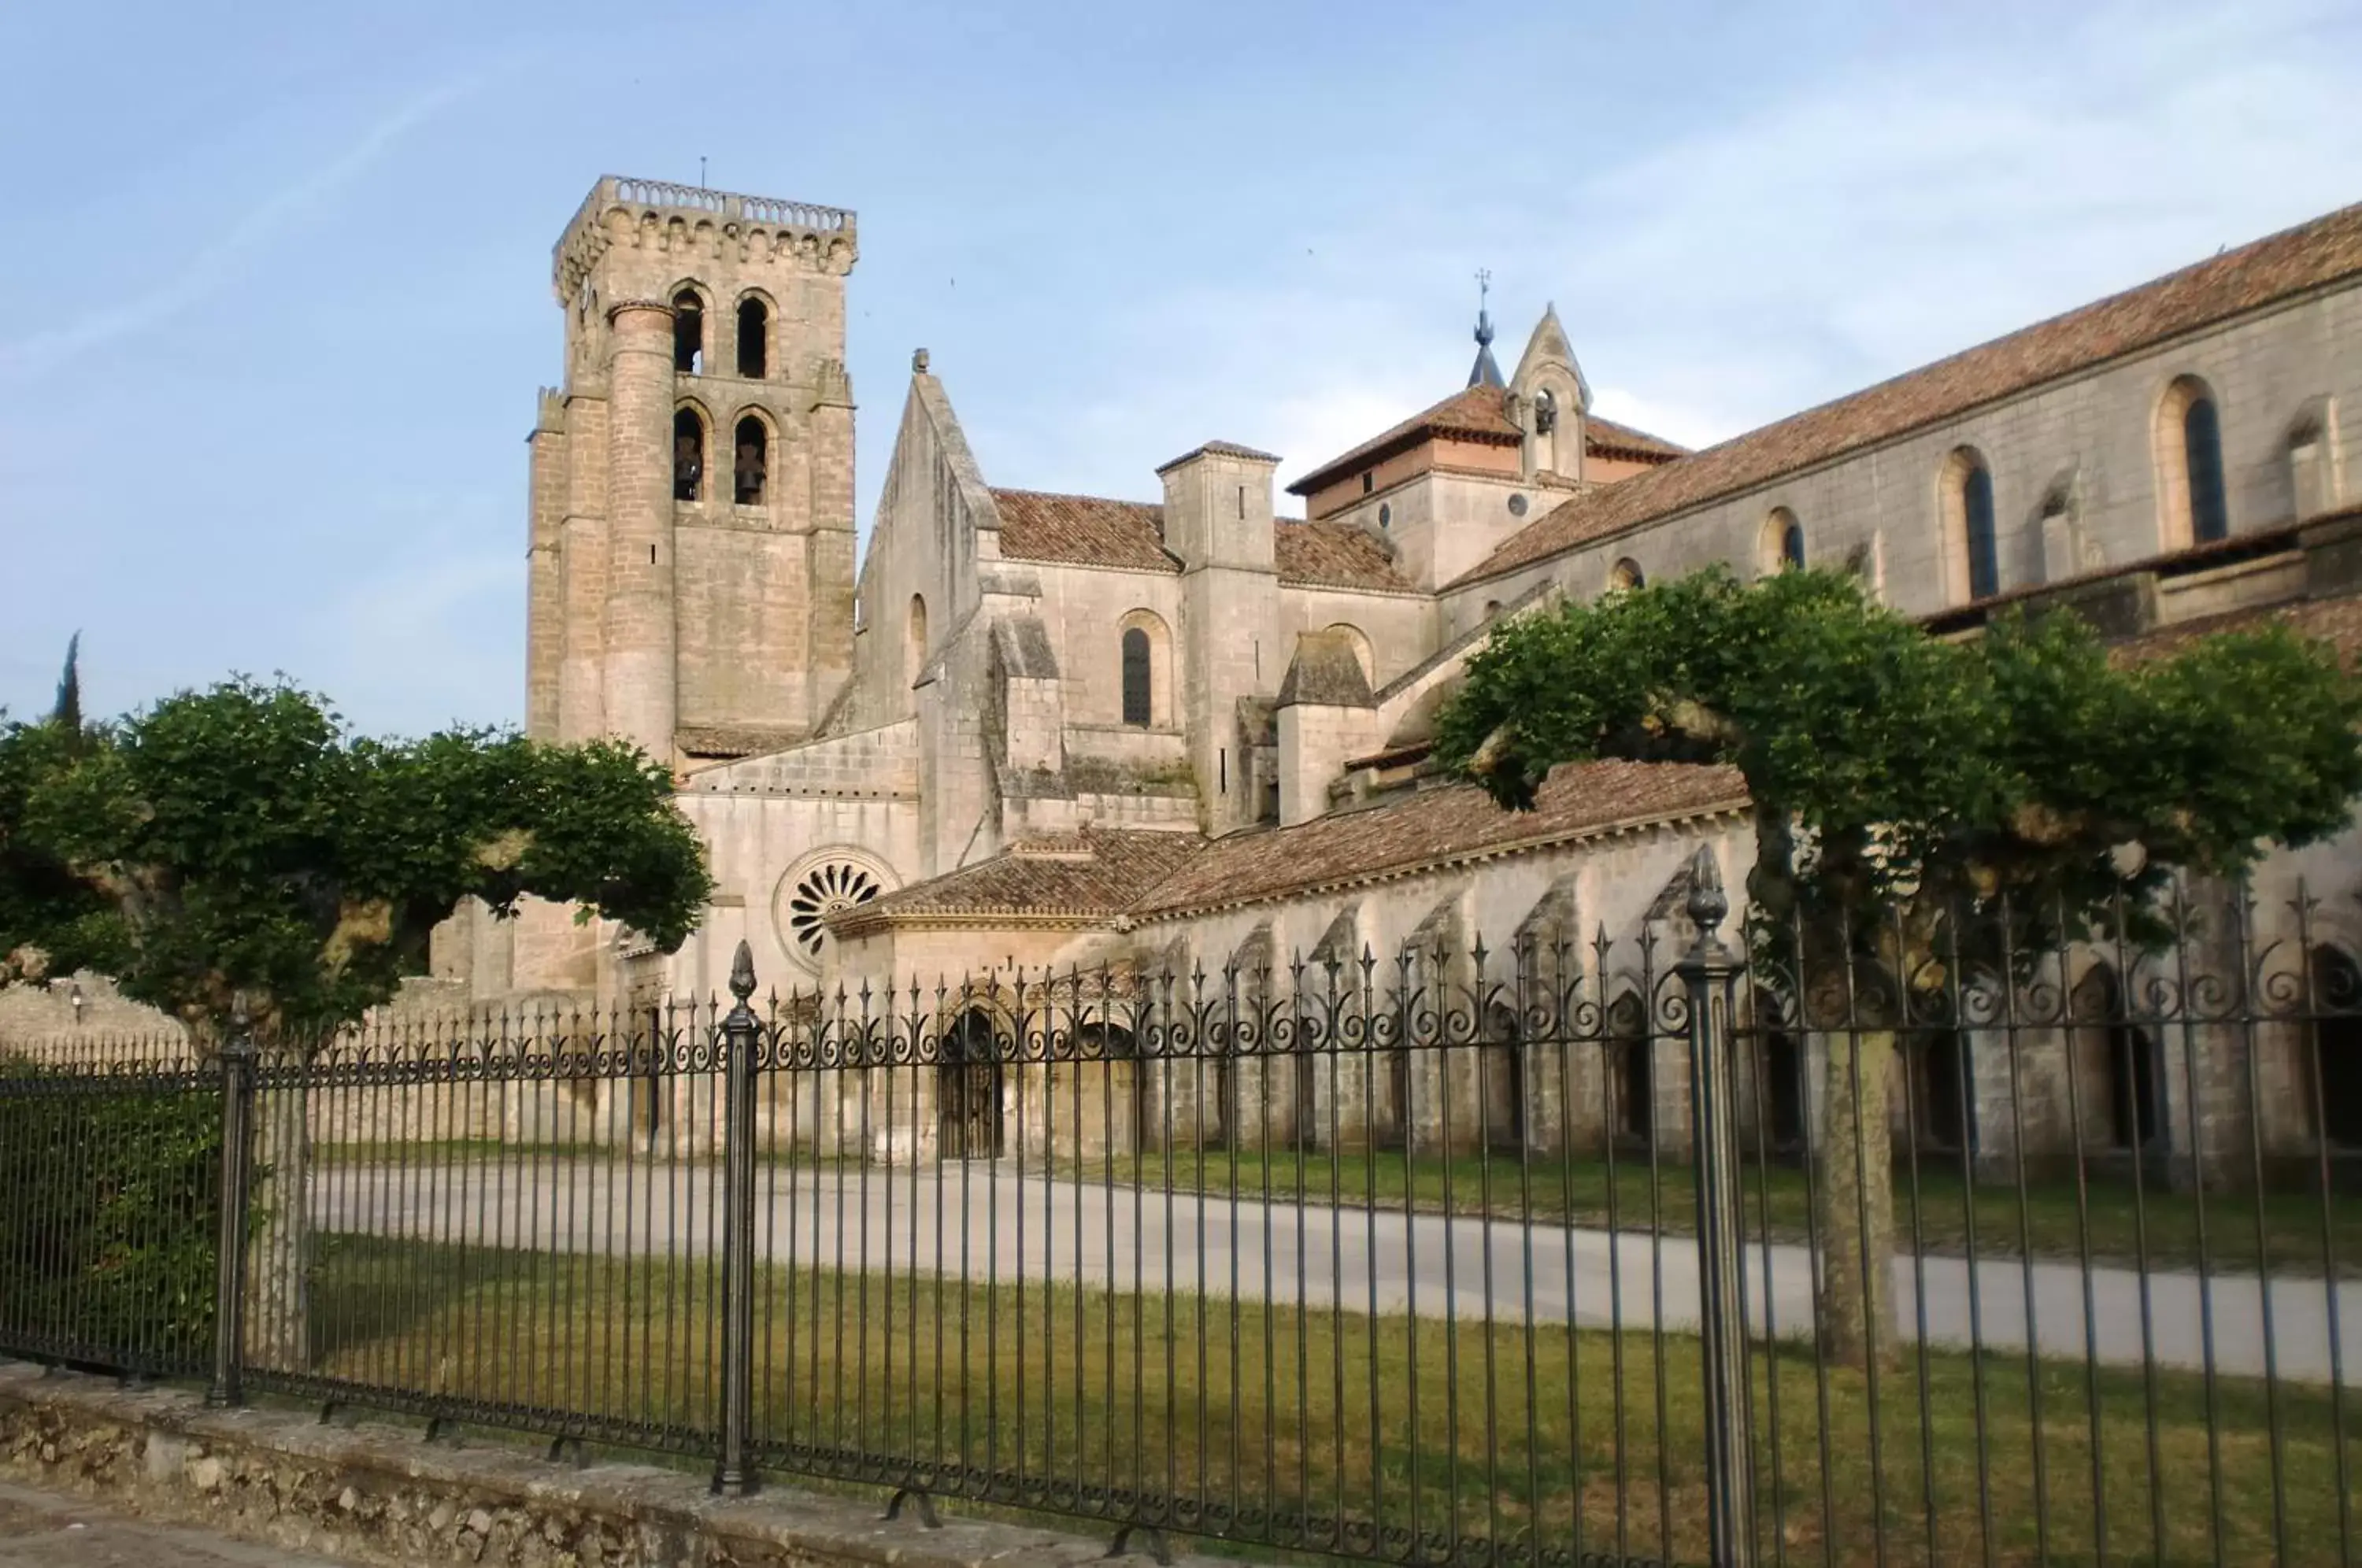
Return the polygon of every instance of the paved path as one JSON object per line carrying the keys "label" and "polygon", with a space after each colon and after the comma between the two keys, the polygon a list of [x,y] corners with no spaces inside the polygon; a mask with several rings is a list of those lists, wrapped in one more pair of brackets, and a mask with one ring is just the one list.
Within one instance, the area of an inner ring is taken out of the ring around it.
{"label": "paved path", "polygon": [[331,1560],[291,1553],[202,1532],[145,1522],[86,1501],[0,1481],[0,1566],[29,1568],[337,1568]]}
{"label": "paved path", "polygon": [[[1016,1176],[1007,1165],[954,1165],[759,1171],[757,1257],[830,1268],[1063,1281],[1472,1320],[1694,1329],[1698,1312],[1697,1267],[1692,1241],[1551,1225],[1260,1202]],[[2095,1267],[2088,1275],[2072,1263],[1902,1256],[1894,1264],[1894,1294],[1906,1335],[1946,1346],[2023,1350],[2030,1313],[2044,1353],[2081,1359],[2090,1333],[2103,1364],[2203,1367],[2237,1375],[2266,1373],[2265,1289],[2255,1276]],[[315,1220],[327,1228],[536,1249],[693,1256],[718,1250],[719,1169],[590,1160],[544,1161],[524,1165],[329,1168],[315,1171]],[[2337,1343],[2330,1336],[2331,1287],[2317,1278],[2270,1281],[2273,1370],[2284,1378],[2328,1382],[2334,1356],[2342,1382],[2362,1386],[2362,1283],[2336,1286]],[[1748,1250],[1750,1321],[1783,1338],[1809,1335],[1813,1320],[1812,1258],[1804,1245],[1778,1244]]]}

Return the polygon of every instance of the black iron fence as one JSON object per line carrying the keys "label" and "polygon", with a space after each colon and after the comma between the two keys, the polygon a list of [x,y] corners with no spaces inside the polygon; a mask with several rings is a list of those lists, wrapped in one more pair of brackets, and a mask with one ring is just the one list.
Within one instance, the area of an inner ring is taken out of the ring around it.
{"label": "black iron fence", "polygon": [[1127,1549],[1188,1535],[1254,1553],[1423,1563],[2353,1562],[2356,1427],[2346,1342],[2362,1325],[2353,1156],[2362,1154],[2362,991],[2341,911],[2191,899],[2076,942],[2007,911],[1849,925],[1843,964],[1816,965],[1813,930],[1755,931],[1725,945],[1722,894],[1704,874],[1663,924],[1624,943],[1556,938],[1268,971],[981,975],[959,983],[756,999],[743,952],[736,1002],[374,1025],[307,1048],[233,1042],[216,1059],[21,1061],[0,1077],[0,1351],[344,1404],[681,1456],[734,1492],[772,1473],[880,1487],[918,1522],[943,1498],[1096,1520]]}

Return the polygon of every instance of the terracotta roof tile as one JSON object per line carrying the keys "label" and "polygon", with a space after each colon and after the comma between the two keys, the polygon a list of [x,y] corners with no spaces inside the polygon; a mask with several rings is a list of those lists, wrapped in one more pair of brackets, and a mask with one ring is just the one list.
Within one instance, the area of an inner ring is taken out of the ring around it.
{"label": "terracotta roof tile", "polygon": [[2257,606],[2162,626],[2112,646],[2109,657],[2116,663],[2136,663],[2178,653],[2201,637],[2221,632],[2252,629],[2278,623],[2301,635],[2330,644],[2348,671],[2362,671],[2362,596],[2345,597]]}
{"label": "terracotta roof tile", "polygon": [[1800,414],[1672,463],[1570,500],[1539,519],[1457,580],[1463,584],[1524,567],[1580,544],[1729,495],[1856,448],[1873,444],[2320,285],[2362,272],[2362,204],[2348,207]]}
{"label": "terracotta roof tile", "polygon": [[1001,522],[1000,543],[1003,558],[1177,572],[1181,563],[1163,547],[1158,504],[996,488],[992,492]]}
{"label": "terracotta roof tile", "polygon": [[[1291,493],[1308,494],[1348,470],[1371,463],[1438,436],[1508,445],[1523,440],[1523,431],[1507,413],[1507,392],[1504,388],[1478,386],[1462,390],[1299,478],[1288,487]],[[1631,457],[1669,458],[1684,455],[1687,449],[1615,422],[1586,415],[1586,448],[1592,452]]]}
{"label": "terracotta roof tile", "polygon": [[1688,455],[1691,449],[1638,429],[1595,414],[1584,414],[1585,447],[1590,454],[1669,459]]}
{"label": "terracotta roof tile", "polygon": [[1384,591],[1412,591],[1415,586],[1396,569],[1384,545],[1356,525],[1282,520],[1275,524],[1275,564],[1280,580],[1285,584]]}
{"label": "terracotta roof tile", "polygon": [[1277,456],[1239,443],[1218,439],[1207,442],[1157,467],[1155,471],[1160,475],[1171,469],[1199,456],[1224,456],[1275,464],[1281,460]]}
{"label": "terracotta roof tile", "polygon": [[843,934],[884,925],[901,919],[987,916],[1088,922],[1111,917],[1202,849],[1206,841],[1194,833],[1087,830],[1078,834],[1022,843],[988,860],[896,890],[849,910],[830,923]]}
{"label": "terracotta roof tile", "polygon": [[[1162,544],[1160,504],[998,488],[992,491],[1001,521],[1001,552],[1005,558],[1178,572],[1182,564]],[[1407,591],[1414,586],[1396,569],[1383,545],[1358,526],[1284,519],[1275,521],[1275,561],[1282,583]]]}
{"label": "terracotta roof tile", "polygon": [[1744,806],[1746,798],[1740,775],[1730,767],[1609,761],[1562,767],[1544,783],[1534,812],[1506,811],[1473,785],[1459,784],[1426,790],[1369,809],[1330,814],[1293,827],[1238,834],[1216,841],[1139,900],[1130,912],[1149,916],[1273,899],[1324,884],[1363,878],[1459,857],[1571,838],[1617,826]]}
{"label": "terracotta roof tile", "polygon": [[805,731],[788,726],[684,726],[676,731],[676,745],[684,755],[703,758],[737,758],[785,750],[810,737]]}
{"label": "terracotta roof tile", "polygon": [[1505,443],[1522,440],[1522,431],[1506,415],[1504,389],[1494,387],[1472,387],[1454,393],[1302,476],[1288,487],[1291,493],[1308,494],[1328,483],[1346,470],[1369,463],[1439,434]]}

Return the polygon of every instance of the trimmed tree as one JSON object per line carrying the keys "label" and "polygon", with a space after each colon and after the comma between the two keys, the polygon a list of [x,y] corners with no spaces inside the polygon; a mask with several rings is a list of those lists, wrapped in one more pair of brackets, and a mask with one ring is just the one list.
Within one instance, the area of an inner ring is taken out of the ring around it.
{"label": "trimmed tree", "polygon": [[[620,743],[553,747],[492,730],[458,730],[403,743],[354,736],[320,699],[286,684],[238,679],[167,699],[114,723],[84,728],[66,701],[48,721],[0,724],[0,982],[87,967],[113,976],[125,994],[180,1017],[204,1052],[218,1046],[235,996],[242,995],[265,1043],[315,1040],[392,998],[403,977],[425,969],[431,929],[469,897],[507,916],[528,895],[578,906],[578,919],[614,918],[674,951],[694,928],[712,889],[701,844],[675,805],[668,769]],[[302,1327],[300,1213],[294,1203],[279,1203],[262,1246],[257,1289],[277,1299],[257,1320]],[[300,1096],[281,1095],[264,1111],[259,1154],[284,1192],[298,1191],[305,1135]],[[300,1360],[300,1340],[272,1348]]]}
{"label": "trimmed tree", "polygon": [[1797,997],[1828,1043],[1822,1133],[1813,1143],[1824,1256],[1819,1321],[1830,1353],[1855,1365],[1890,1353],[1891,1167],[1882,1132],[1903,988],[1940,977],[1932,960],[1948,911],[2008,909],[2090,929],[2119,905],[2138,911],[2177,868],[2211,876],[2240,873],[2273,844],[2301,845],[2343,828],[2362,782],[2362,695],[2329,650],[2276,626],[2198,639],[2170,656],[2122,663],[2072,614],[2004,615],[1978,639],[1943,642],[1867,597],[1849,574],[1794,570],[1744,585],[1720,569],[1509,623],[1470,659],[1465,685],[1439,718],[1438,754],[1509,808],[1529,808],[1548,770],[1562,762],[1606,757],[1730,764],[1750,792],[1758,851],[1747,885],[1760,932],[1794,943],[1796,973],[1849,976],[1871,1011],[1839,1029]]}
{"label": "trimmed tree", "polygon": [[458,730],[403,743],[356,737],[318,698],[288,685],[237,680],[167,699],[116,723],[83,729],[55,720],[0,727],[0,948],[17,978],[86,966],[112,975],[127,995],[179,1016],[209,1045],[240,991],[262,1033],[292,1035],[333,1029],[391,998],[403,977],[424,970],[431,929],[469,897],[506,916],[528,895],[579,906],[579,918],[619,919],[670,952],[694,929],[711,889],[699,840],[675,806],[668,770],[620,742],[557,747],[488,730]]}

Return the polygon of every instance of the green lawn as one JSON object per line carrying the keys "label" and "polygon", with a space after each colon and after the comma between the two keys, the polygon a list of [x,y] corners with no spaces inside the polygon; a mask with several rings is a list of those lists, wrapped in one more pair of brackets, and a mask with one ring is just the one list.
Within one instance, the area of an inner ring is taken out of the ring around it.
{"label": "green lawn", "polygon": [[[1282,1540],[1303,1516],[1393,1530],[1442,1531],[1516,1549],[1527,1543],[1692,1562],[1704,1552],[1698,1362],[1694,1341],[1543,1327],[1528,1330],[1175,1297],[768,1269],[758,1276],[756,1431],[765,1443],[820,1453],[868,1453],[1103,1490],[1200,1498],[1236,1511]],[[2205,1385],[2191,1375],[2091,1374],[2080,1365],[1937,1353],[1907,1355],[1871,1386],[1860,1373],[1823,1371],[1799,1348],[1757,1358],[1754,1414],[1765,1562],[2024,1563],[2094,1560],[2103,1511],[2108,1560],[2213,1558],[2295,1562],[2339,1562],[2338,1416],[2325,1389],[2281,1387],[2274,1412],[2259,1386],[2217,1379],[2211,1445]],[[314,1297],[315,1371],[361,1383],[419,1388],[510,1407],[525,1425],[559,1411],[594,1412],[688,1432],[713,1424],[712,1270],[706,1260],[612,1261],[343,1236],[325,1239]],[[2362,1475],[2362,1411],[2345,1410],[2346,1473]],[[2275,1449],[2285,1518],[2273,1518]]]}
{"label": "green lawn", "polygon": [[[1377,1203],[1423,1211],[1519,1216],[1628,1229],[1688,1233],[1694,1229],[1694,1191],[1690,1166],[1667,1159],[1652,1168],[1645,1150],[1610,1164],[1602,1158],[1512,1154],[1407,1157],[1399,1153],[1229,1153],[1210,1151],[1083,1161],[1064,1168],[1078,1179],[1308,1202]],[[2021,1254],[2129,1265],[2143,1257],[2154,1267],[2196,1267],[2200,1200],[2147,1182],[2137,1196],[2129,1176],[2093,1177],[2081,1201],[2072,1182],[2029,1182],[2022,1205],[2014,1184],[1991,1180],[1974,1185],[1972,1205],[1957,1163],[1926,1156],[1916,1170],[1899,1163],[1894,1171],[1897,1245],[1964,1254],[1971,1233],[1979,1257]],[[2225,1191],[2204,1198],[2205,1256],[2214,1269],[2255,1268],[2259,1210],[2268,1255],[2275,1274],[2319,1277],[2323,1274],[2323,1206],[2317,1195]],[[1799,1167],[1750,1164],[1743,1174],[1747,1235],[1802,1242],[1811,1237],[1808,1178]],[[2362,1276],[2362,1195],[2334,1195],[2329,1208],[2334,1260],[2340,1277]]]}

